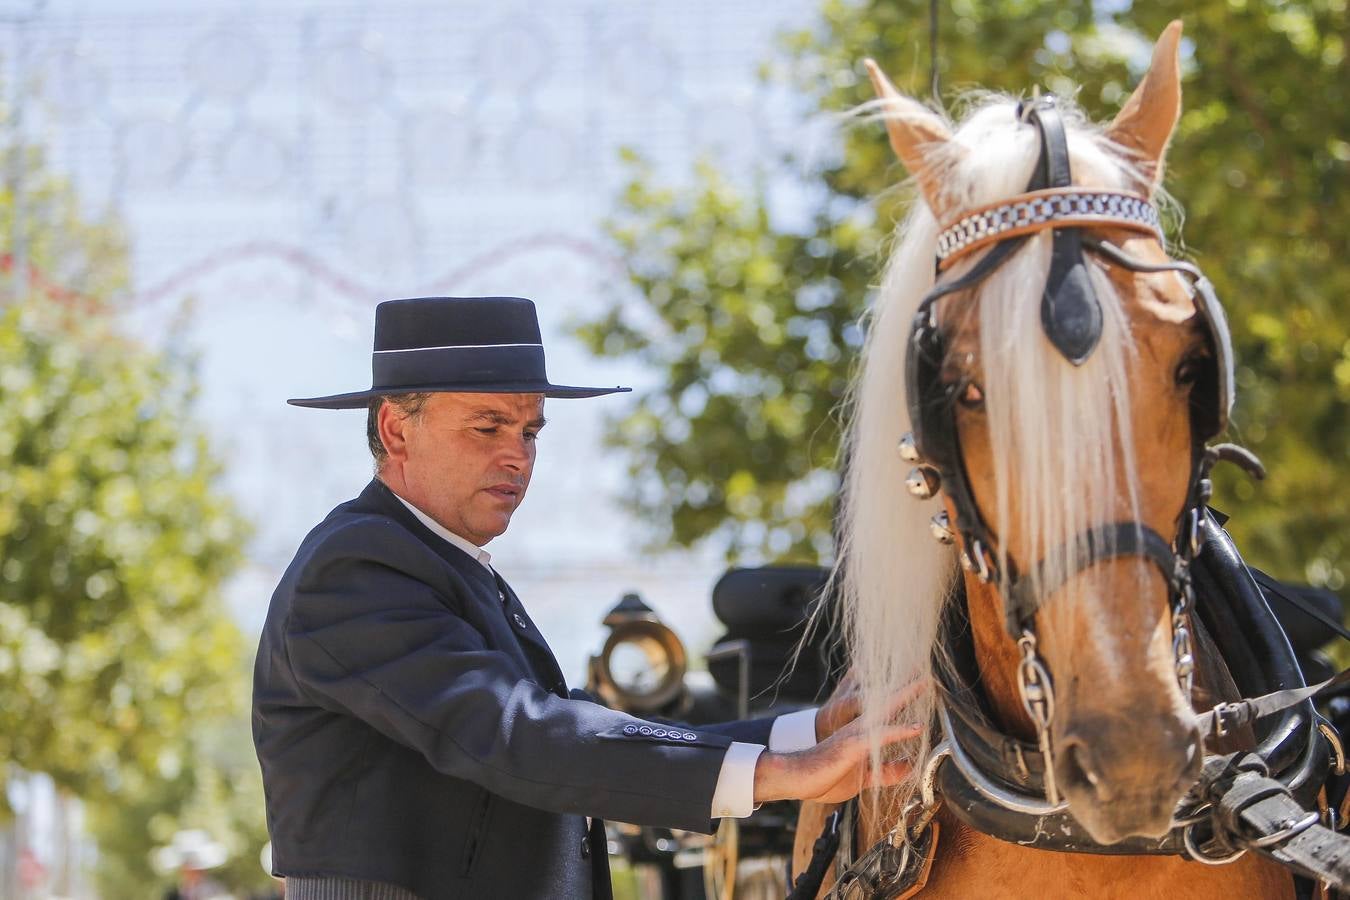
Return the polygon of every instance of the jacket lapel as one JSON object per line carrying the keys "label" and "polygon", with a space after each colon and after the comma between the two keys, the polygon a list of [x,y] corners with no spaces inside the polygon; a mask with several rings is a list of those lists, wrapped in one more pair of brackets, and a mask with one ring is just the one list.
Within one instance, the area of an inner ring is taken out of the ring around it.
{"label": "jacket lapel", "polygon": [[560,668],[551,650],[514,592],[496,572],[490,571],[477,560],[431,531],[408,510],[380,479],[373,479],[358,498],[361,505],[388,516],[398,522],[449,563],[460,574],[479,584],[498,598],[497,613],[503,616],[517,642],[530,660],[541,684],[565,699],[568,691]]}
{"label": "jacket lapel", "polygon": [[504,611],[511,621],[513,632],[521,644],[526,646],[537,666],[543,666],[542,670],[550,675],[546,686],[561,697],[565,698],[569,696],[564,677],[554,655],[537,627],[530,618],[523,605],[512,589],[498,574],[496,580],[499,590],[504,596]]}

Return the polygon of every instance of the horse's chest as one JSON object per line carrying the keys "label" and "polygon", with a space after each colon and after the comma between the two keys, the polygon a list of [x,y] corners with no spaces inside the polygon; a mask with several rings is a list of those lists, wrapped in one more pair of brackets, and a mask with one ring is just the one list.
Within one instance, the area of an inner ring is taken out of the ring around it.
{"label": "horse's chest", "polygon": [[940,842],[927,885],[915,900],[979,897],[983,900],[1078,898],[1129,898],[1133,900],[1171,900],[1180,896],[1193,900],[1234,900],[1239,897],[1281,899],[1294,897],[1292,879],[1279,867],[1250,855],[1227,867],[1209,868],[1174,857],[1116,857],[1054,852],[1017,846],[974,831],[944,815]]}

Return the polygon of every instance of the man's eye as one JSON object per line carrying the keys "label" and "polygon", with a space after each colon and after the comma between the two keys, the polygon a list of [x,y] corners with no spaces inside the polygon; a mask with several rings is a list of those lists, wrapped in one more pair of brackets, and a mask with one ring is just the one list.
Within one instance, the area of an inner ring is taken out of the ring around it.
{"label": "man's eye", "polygon": [[525,440],[529,441],[533,441],[537,440],[539,436],[537,432],[525,431],[524,436]]}
{"label": "man's eye", "polygon": [[498,428],[494,427],[480,427],[475,429],[477,432],[487,435],[491,435],[496,434]]}

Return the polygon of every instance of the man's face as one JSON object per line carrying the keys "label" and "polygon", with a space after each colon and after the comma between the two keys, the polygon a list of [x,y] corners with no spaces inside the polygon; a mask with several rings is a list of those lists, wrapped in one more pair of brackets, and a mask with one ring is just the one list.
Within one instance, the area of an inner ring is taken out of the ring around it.
{"label": "man's face", "polygon": [[536,453],[536,439],[544,424],[542,394],[500,394],[432,393],[417,420],[403,421],[407,455],[401,460],[406,499],[454,533],[482,547],[505,531],[529,484]]}

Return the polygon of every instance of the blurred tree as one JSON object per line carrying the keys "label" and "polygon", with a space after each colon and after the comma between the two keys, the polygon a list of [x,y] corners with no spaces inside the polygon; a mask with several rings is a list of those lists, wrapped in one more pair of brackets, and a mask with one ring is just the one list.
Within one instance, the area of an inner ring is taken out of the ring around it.
{"label": "blurred tree", "polygon": [[[246,647],[220,598],[220,585],[239,561],[247,527],[215,485],[220,468],[191,412],[195,378],[186,363],[153,355],[115,332],[102,299],[126,282],[127,254],[116,227],[83,221],[71,190],[44,173],[39,153],[26,148],[21,216],[9,185],[0,194],[0,246],[15,247],[14,223],[21,222],[29,271],[17,271],[7,254],[0,291],[12,301],[0,311],[0,761],[51,776],[61,789],[84,800],[92,832],[100,846],[100,883],[105,897],[141,897],[153,882],[149,853],[180,827],[217,819],[217,834],[247,863],[250,882],[261,880],[256,855],[265,838],[256,763],[248,751]],[[210,742],[228,731],[247,759]]]}
{"label": "blurred tree", "polygon": [[[1350,496],[1327,488],[1350,477],[1350,228],[1344,218],[1350,146],[1350,85],[1345,58],[1346,6],[1342,0],[1165,0],[1147,4],[1061,0],[954,0],[942,4],[938,58],[943,84],[1025,93],[1033,83],[1076,98],[1095,119],[1112,117],[1147,65],[1152,41],[1171,17],[1185,19],[1186,109],[1171,151],[1167,186],[1186,210],[1186,244],[1214,280],[1230,311],[1241,367],[1235,436],[1264,456],[1272,476],[1259,487],[1222,475],[1218,503],[1237,513],[1232,526],[1253,563],[1339,590],[1350,562]],[[839,426],[834,420],[860,340],[854,323],[871,300],[888,234],[913,197],[878,125],[846,130],[824,161],[804,153],[765,165],[766,183],[790,181],[809,211],[804,223],[779,214],[768,189],[735,188],[704,163],[680,190],[657,186],[639,160],[608,228],[626,262],[630,284],[616,292],[608,313],[580,330],[596,353],[635,356],[663,378],[611,426],[610,441],[627,452],[637,487],[630,506],[653,527],[653,543],[687,545],[709,538],[730,556],[810,560],[828,556]],[[913,96],[930,95],[928,3],[921,0],[828,1],[815,28],[785,36],[783,57],[764,64],[765,78],[792,86],[804,99],[803,114],[844,112],[873,97],[859,63],[871,55]]]}

